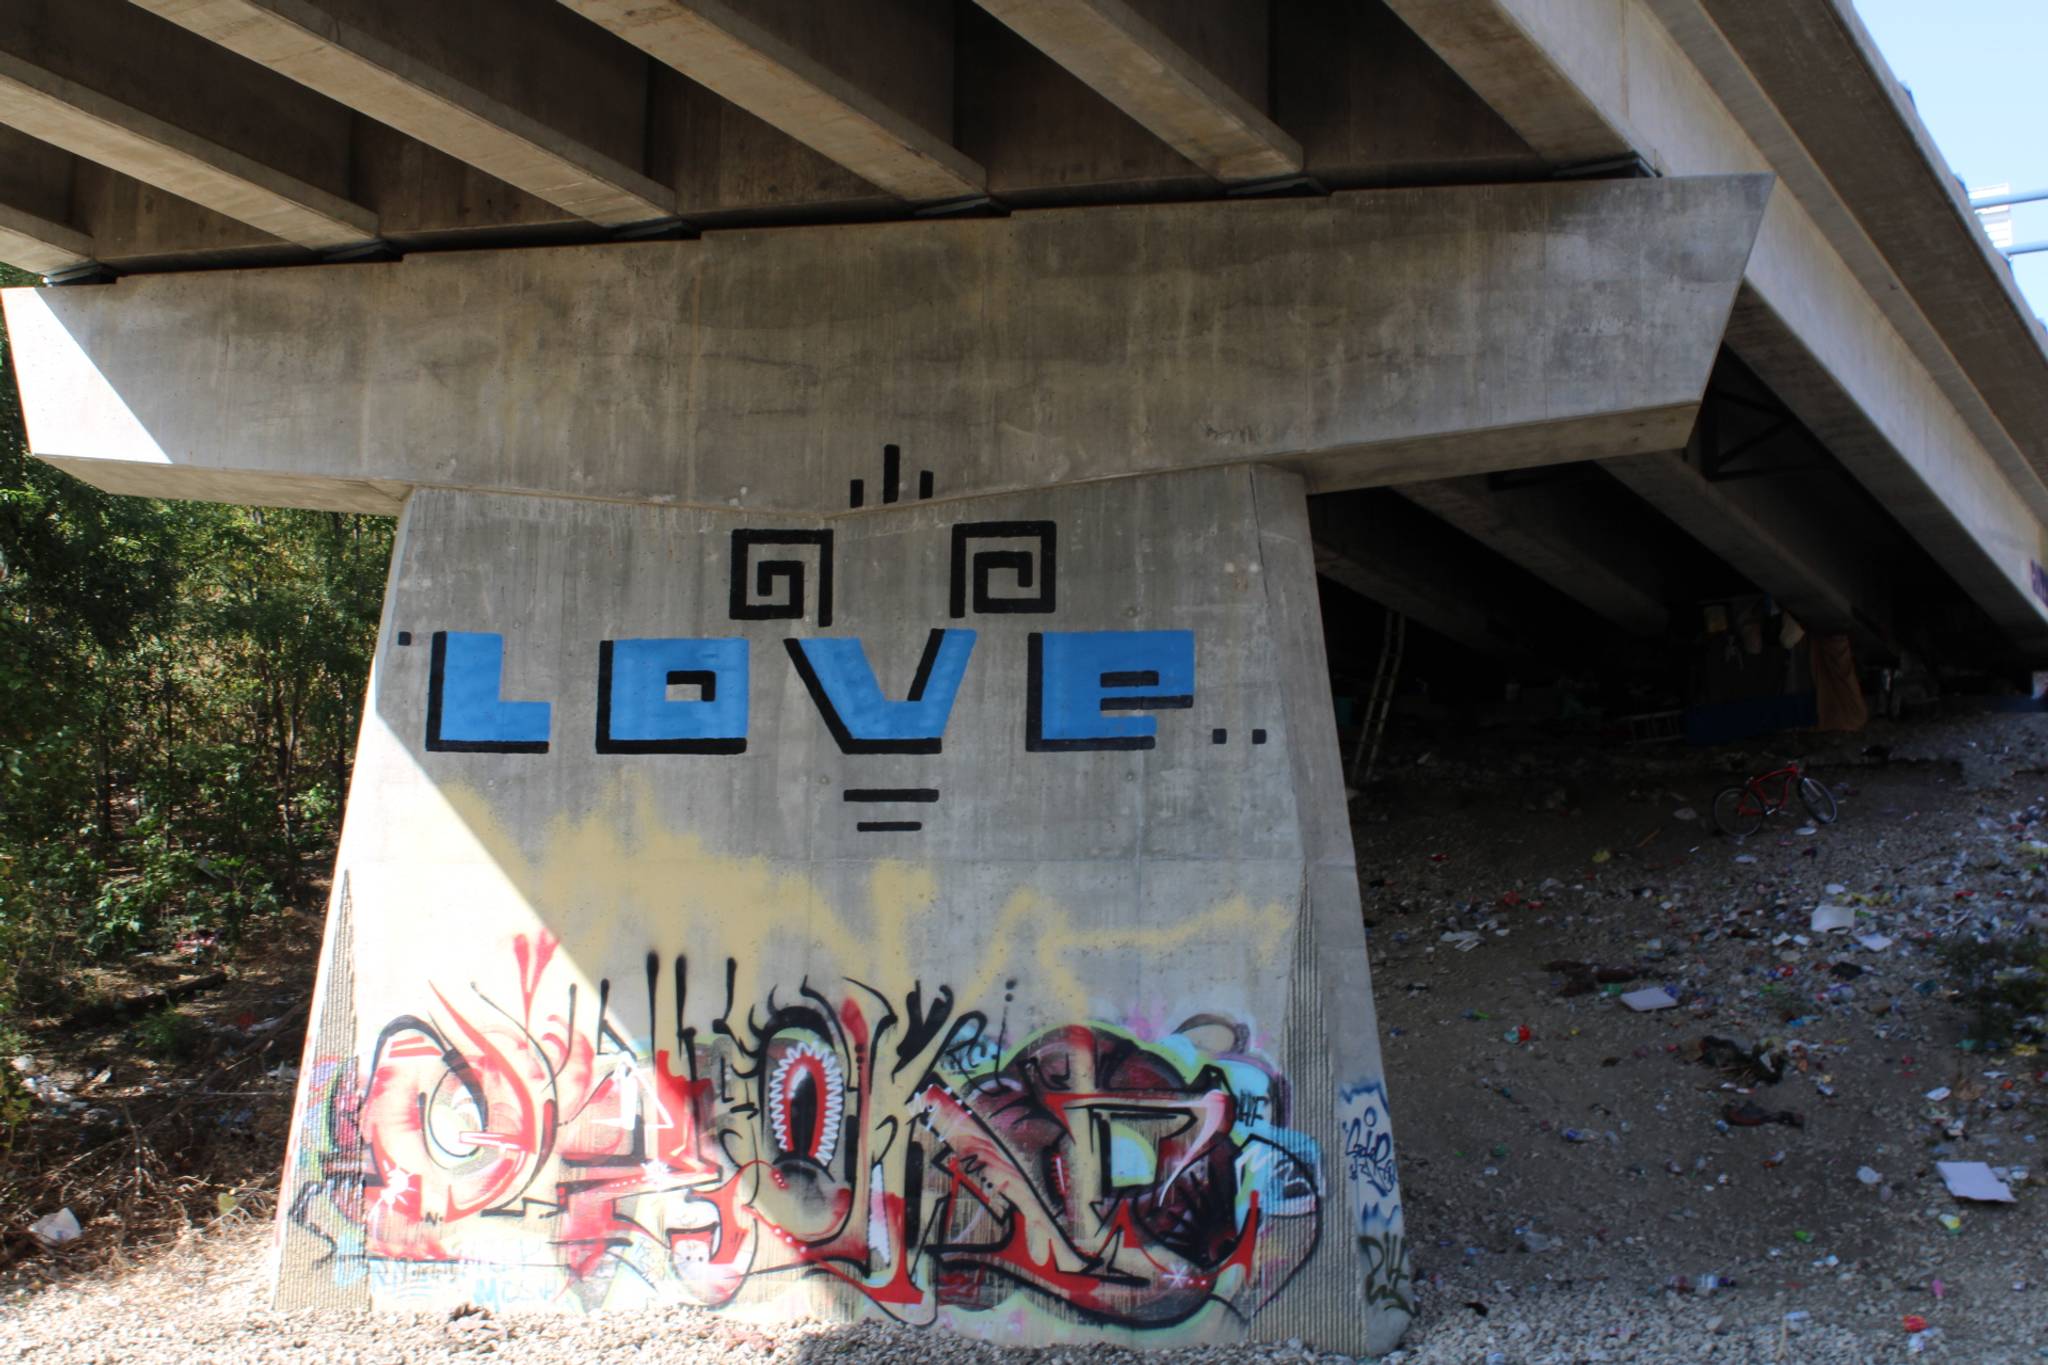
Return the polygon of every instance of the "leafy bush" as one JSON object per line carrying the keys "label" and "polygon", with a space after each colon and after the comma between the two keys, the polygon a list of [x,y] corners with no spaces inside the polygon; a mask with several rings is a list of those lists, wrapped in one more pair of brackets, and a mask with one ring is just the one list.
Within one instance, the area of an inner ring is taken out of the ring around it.
{"label": "leafy bush", "polygon": [[[310,865],[330,847],[336,832],[392,538],[388,519],[334,513],[174,503],[109,495],[27,457],[4,336],[0,336],[0,1018],[53,1006],[86,962],[167,945],[180,931],[205,927],[229,939],[302,892]],[[28,282],[0,268],[0,285]]]}
{"label": "leafy bush", "polygon": [[195,1054],[203,1037],[203,1028],[197,1019],[174,1008],[167,1007],[142,1019],[134,1028],[134,1041],[138,1051],[162,1061],[182,1060]]}

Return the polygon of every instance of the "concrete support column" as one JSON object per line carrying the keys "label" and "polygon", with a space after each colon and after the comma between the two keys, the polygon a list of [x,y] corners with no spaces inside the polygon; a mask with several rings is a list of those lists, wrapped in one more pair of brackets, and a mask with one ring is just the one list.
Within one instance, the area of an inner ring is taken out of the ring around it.
{"label": "concrete support column", "polygon": [[570,1306],[687,1302],[767,1318],[876,1315],[1022,1343],[1112,1339],[1148,1344],[1299,1337],[1346,1352],[1387,1350],[1410,1314],[1402,1215],[1324,660],[1302,479],[1243,465],[937,503],[892,448],[865,479],[859,510],[809,517],[425,489],[407,501],[365,719],[282,1205],[280,1299],[291,1304]]}

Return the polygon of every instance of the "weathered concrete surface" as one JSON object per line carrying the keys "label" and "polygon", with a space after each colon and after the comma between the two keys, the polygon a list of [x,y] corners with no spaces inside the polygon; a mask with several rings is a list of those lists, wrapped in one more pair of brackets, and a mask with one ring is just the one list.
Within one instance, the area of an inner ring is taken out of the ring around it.
{"label": "weathered concrete surface", "polygon": [[951,27],[943,6],[919,6],[880,0],[858,12],[851,6],[737,5],[717,0],[560,0],[565,5],[763,121],[893,195],[912,201],[952,199],[980,192],[986,173],[951,143]]}
{"label": "weathered concrete surface", "polygon": [[[1867,242],[1890,270],[1857,272],[1915,328],[1932,330],[1932,339],[1915,347],[1932,369],[1967,377],[1996,417],[2003,439],[2017,441],[2036,475],[2048,476],[2048,383],[2043,382],[2044,327],[2017,287],[2011,266],[1992,245],[1958,180],[1847,0],[1781,5],[1768,0],[1650,0],[1662,17],[1685,7],[1710,20],[1706,30],[1667,17],[1666,24],[1759,145],[1770,148],[1773,161],[1793,161],[1792,143],[1810,158],[1855,225],[1834,221],[1818,206],[1814,216],[1854,265]],[[1803,203],[1818,198],[1793,185]]]}
{"label": "weathered concrete surface", "polygon": [[170,494],[186,472],[339,480],[816,511],[845,506],[851,478],[875,480],[881,447],[894,444],[949,497],[1254,459],[1300,466],[1321,490],[1682,444],[1714,357],[1769,182],[1737,178],[1372,192],[1302,200],[1044,212],[986,221],[712,234],[698,242],[438,256],[339,271],[258,271],[129,280],[98,290],[7,294],[32,451],[110,489]]}
{"label": "weathered concrete surface", "polygon": [[1615,477],[1774,598],[1810,631],[1830,633],[1848,632],[1882,652],[1893,652],[1887,596],[1876,580],[1877,566],[1837,546],[1826,522],[1764,482],[1718,482],[1708,479],[1684,451],[1602,462]]}
{"label": "weathered concrete surface", "polygon": [[[1506,0],[1387,0],[1387,5],[1500,114],[1531,147],[1554,164],[1567,166],[1623,157],[1633,149],[1602,108],[1579,88],[1582,71],[1599,68],[1612,54],[1603,50],[1618,39],[1621,15],[1610,0],[1578,0],[1574,6],[1543,5],[1541,0],[1525,5]],[[1572,67],[1552,55],[1544,40],[1554,43],[1565,37],[1588,52],[1582,66]]]}
{"label": "weathered concrete surface", "polygon": [[[1772,319],[1771,330],[1812,362],[1778,367],[1770,350],[1740,341],[1735,349],[1795,412],[1853,403],[1866,437],[1856,449],[1835,452],[2023,648],[2048,658],[2048,606],[2032,590],[2035,568],[2048,554],[2048,490],[2033,452],[2048,449],[2040,344],[1998,319],[2015,306],[2012,284],[1975,270],[1981,247],[1932,228],[1925,204],[1905,205],[1891,176],[1899,157],[1872,149],[1864,124],[1881,144],[1894,147],[1899,109],[1855,33],[1811,21],[1811,12],[1834,3],[1763,7],[1740,0],[1471,0],[1390,0],[1391,5],[1534,146],[1558,145],[1558,160],[1598,146],[1598,128],[1669,175],[1777,172],[1791,193],[1774,195],[1746,274],[1746,287]],[[1710,14],[1765,24],[1747,33],[1748,56],[1737,55]],[[1939,276],[1970,288],[1903,287]],[[1800,134],[1827,105],[1817,144]],[[2004,337],[1995,365],[1982,343],[1987,335]],[[1754,579],[1771,565],[1736,563]],[[1577,142],[1553,143],[1558,128]]]}
{"label": "weathered concrete surface", "polygon": [[[675,212],[675,191],[541,117],[469,83],[404,41],[402,34],[360,26],[381,16],[374,5],[359,15],[311,0],[137,0],[142,8],[583,218],[612,225],[669,217]],[[546,52],[530,51],[526,62],[555,61],[560,47],[551,44]],[[406,18],[416,32],[423,11],[416,7]],[[469,32],[487,38],[488,25],[471,25]]]}
{"label": "weathered concrete surface", "polygon": [[[12,0],[0,13],[0,123],[288,242],[310,248],[337,247],[376,236],[376,214],[348,198],[348,112],[117,0]],[[109,41],[110,24],[140,27],[138,41]]]}
{"label": "weathered concrete surface", "polygon": [[48,274],[89,261],[94,253],[90,236],[62,224],[25,211],[0,204],[0,260],[39,274]]}
{"label": "weathered concrete surface", "polygon": [[1342,1351],[1386,1350],[1409,1313],[1405,1248],[1300,480],[1241,467],[954,503],[913,502],[825,520],[422,490],[407,507],[371,685],[280,1216],[285,1302],[564,1308],[680,1300],[757,1316],[885,1314],[1014,1342],[1302,1339]]}
{"label": "weathered concrete surface", "polygon": [[[2033,594],[2014,591],[2010,565],[2045,562],[2041,522],[2004,485],[1987,479],[1949,478],[1949,499],[1928,497],[1925,483],[1902,461],[1869,412],[1846,393],[1830,370],[1753,290],[1740,291],[1728,334],[1729,347],[1757,368],[1769,370],[1785,403],[1828,449],[1938,561],[2020,649],[2037,657],[2048,657],[2048,626]],[[1929,448],[1940,449],[1938,428],[1923,435]],[[1922,415],[1933,427],[1943,416],[1938,409]]]}
{"label": "weathered concrete surface", "polygon": [[1470,586],[1474,568],[1446,528],[1389,495],[1366,493],[1340,499],[1319,498],[1310,511],[1316,571],[1331,581],[1411,619],[1481,656],[1516,663],[1528,659],[1527,642],[1512,629],[1505,613]]}
{"label": "weathered concrete surface", "polygon": [[[1223,182],[1256,181],[1300,172],[1303,162],[1302,147],[1255,103],[1126,0],[976,0],[983,7],[1206,172]],[[1222,8],[1182,2],[1178,9],[1203,13],[1231,29],[1226,45],[1254,60],[1268,46],[1271,16],[1263,0]]]}
{"label": "weathered concrete surface", "polygon": [[1402,495],[1631,634],[1654,639],[1666,631],[1669,615],[1657,570],[1642,545],[1621,535],[1602,519],[1606,509],[1588,499],[1583,489],[1567,484],[1542,484],[1507,489],[1493,488],[1484,476],[1404,484]]}

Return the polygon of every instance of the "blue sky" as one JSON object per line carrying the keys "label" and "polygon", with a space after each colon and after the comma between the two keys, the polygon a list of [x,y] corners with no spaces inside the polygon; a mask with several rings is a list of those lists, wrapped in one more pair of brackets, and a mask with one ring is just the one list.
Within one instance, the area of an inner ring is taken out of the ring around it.
{"label": "blue sky", "polygon": [[[1941,147],[1952,169],[1971,187],[2008,181],[2014,190],[2048,189],[2048,50],[2048,0],[1855,0],[1855,7],[1901,81],[1911,90],[1920,116]],[[2037,314],[2048,314],[2048,252],[2016,258],[2016,274]],[[2014,241],[2048,240],[2048,201],[2014,208]]]}

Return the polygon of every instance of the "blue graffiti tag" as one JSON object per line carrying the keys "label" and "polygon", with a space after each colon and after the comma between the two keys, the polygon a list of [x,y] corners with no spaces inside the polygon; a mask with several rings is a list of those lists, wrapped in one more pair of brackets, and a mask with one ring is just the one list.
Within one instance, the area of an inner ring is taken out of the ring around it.
{"label": "blue graffiti tag", "polygon": [[544,701],[506,701],[500,696],[505,639],[498,633],[440,631],[433,634],[426,748],[433,751],[546,753],[551,723],[551,704]]}

